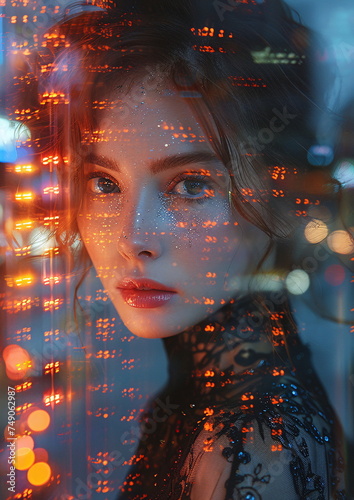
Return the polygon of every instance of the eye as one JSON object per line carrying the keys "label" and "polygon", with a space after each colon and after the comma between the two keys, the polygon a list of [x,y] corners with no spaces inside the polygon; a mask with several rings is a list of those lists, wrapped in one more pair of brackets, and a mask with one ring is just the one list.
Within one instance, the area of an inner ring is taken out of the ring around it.
{"label": "eye", "polygon": [[174,194],[178,194],[185,197],[190,198],[195,198],[197,199],[206,197],[210,197],[214,195],[213,190],[210,184],[210,179],[203,176],[184,175],[182,178],[177,178],[173,187],[174,188],[170,191]]}
{"label": "eye", "polygon": [[96,194],[105,194],[120,193],[121,191],[119,187],[117,182],[108,175],[103,176],[103,174],[93,172],[89,174],[87,186],[89,191]]}

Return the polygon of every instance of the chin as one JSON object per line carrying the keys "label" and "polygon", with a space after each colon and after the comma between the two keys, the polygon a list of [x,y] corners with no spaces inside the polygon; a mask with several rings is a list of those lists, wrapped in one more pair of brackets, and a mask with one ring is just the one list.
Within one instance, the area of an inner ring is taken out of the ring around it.
{"label": "chin", "polygon": [[184,311],[166,311],[162,313],[157,309],[144,310],[132,309],[127,310],[126,307],[115,307],[122,321],[129,331],[138,337],[147,338],[167,338],[179,334],[184,331],[191,328],[208,317],[213,312],[208,309],[198,310],[199,314],[195,314],[195,306],[193,306],[193,314],[189,314],[188,308]]}
{"label": "chin", "polygon": [[184,331],[192,328],[207,318],[223,306],[216,307],[199,304],[183,303],[167,304],[161,307],[149,308],[138,308],[132,307],[124,303],[119,296],[111,296],[112,302],[116,310],[122,321],[128,330],[135,335],[142,338],[165,338],[177,335]]}
{"label": "chin", "polygon": [[161,323],[157,321],[150,321],[139,322],[135,320],[126,320],[123,318],[121,318],[124,324],[128,329],[131,333],[138,337],[143,338],[155,339],[160,338],[165,338],[173,336],[178,334],[185,330],[187,327],[182,326],[179,328],[175,326],[173,328],[170,324],[169,326],[161,325]]}

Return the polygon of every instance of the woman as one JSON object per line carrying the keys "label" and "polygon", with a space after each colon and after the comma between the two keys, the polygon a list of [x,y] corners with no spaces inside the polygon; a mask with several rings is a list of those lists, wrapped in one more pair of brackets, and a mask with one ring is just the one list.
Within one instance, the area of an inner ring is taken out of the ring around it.
{"label": "woman", "polygon": [[[47,39],[71,46],[55,59],[47,84],[64,96],[62,105],[43,99],[42,115],[49,111],[51,137],[63,162],[58,171],[67,196],[58,237],[64,247],[72,244],[79,233],[83,242],[80,258],[89,256],[124,324],[137,336],[163,339],[170,361],[170,383],[146,412],[145,422],[154,421],[158,430],[144,435],[132,462],[132,468],[119,493],[120,499],[264,499],[345,498],[335,443],[335,417],[310,363],[308,351],[299,340],[284,292],[261,294],[257,272],[270,270],[281,242],[289,238],[294,228],[295,194],[301,183],[298,179],[305,160],[303,151],[312,143],[308,124],[312,108],[305,29],[293,22],[282,2],[244,2],[234,5],[217,2],[122,2],[115,8],[80,15],[66,22]],[[270,65],[271,57],[281,50],[289,64]]]}

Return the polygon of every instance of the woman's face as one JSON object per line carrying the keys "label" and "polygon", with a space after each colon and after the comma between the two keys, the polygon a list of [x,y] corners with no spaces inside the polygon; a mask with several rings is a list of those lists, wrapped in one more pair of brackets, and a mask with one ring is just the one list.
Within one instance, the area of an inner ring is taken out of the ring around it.
{"label": "woman's face", "polygon": [[[244,280],[254,269],[266,246],[266,236],[235,213],[229,202],[229,175],[227,170],[215,155],[201,128],[183,98],[174,89],[145,90],[142,85],[136,85],[130,95],[118,94],[107,100],[113,102],[120,97],[128,103],[129,115],[123,114],[120,107],[116,106],[101,111],[99,131],[93,140],[85,164],[86,188],[78,218],[79,229],[85,245],[100,278],[121,318],[130,331],[141,337],[169,337],[195,325],[238,295],[244,287]],[[139,91],[142,99],[136,100]]]}

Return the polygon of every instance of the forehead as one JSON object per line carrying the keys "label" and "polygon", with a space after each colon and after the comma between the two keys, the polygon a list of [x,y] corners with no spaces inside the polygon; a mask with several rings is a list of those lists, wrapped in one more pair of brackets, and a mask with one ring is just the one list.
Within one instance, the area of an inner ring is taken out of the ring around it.
{"label": "forehead", "polygon": [[116,170],[126,170],[131,172],[137,168],[140,173],[142,170],[161,171],[171,166],[178,166],[195,163],[202,164],[208,169],[212,166],[216,167],[219,175],[228,175],[227,170],[216,154],[198,121],[193,114],[184,97],[174,87],[161,80],[153,87],[142,81],[136,83],[128,89],[124,87],[111,92],[103,103],[98,113],[98,127],[91,138],[91,144],[93,148],[93,157],[101,159],[100,163]]}
{"label": "forehead", "polygon": [[141,81],[128,88],[127,85],[111,92],[102,102],[97,114],[100,135],[104,135],[106,140],[127,144],[134,143],[139,139],[139,143],[166,138],[171,143],[205,143],[209,142],[187,103],[185,98],[181,96],[180,92],[167,82],[158,78],[153,84]]}

